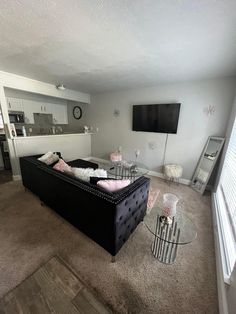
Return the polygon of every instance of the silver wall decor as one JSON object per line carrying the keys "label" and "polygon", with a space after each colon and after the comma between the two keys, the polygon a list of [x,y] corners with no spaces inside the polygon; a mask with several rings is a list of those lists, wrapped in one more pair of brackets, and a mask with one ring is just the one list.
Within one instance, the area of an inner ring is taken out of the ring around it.
{"label": "silver wall decor", "polygon": [[215,112],[215,106],[211,105],[210,105],[206,107],[205,107],[203,111],[204,111],[204,113],[208,116],[212,116]]}
{"label": "silver wall decor", "polygon": [[113,114],[115,117],[119,117],[120,115],[120,110],[116,109],[115,109],[113,113]]}

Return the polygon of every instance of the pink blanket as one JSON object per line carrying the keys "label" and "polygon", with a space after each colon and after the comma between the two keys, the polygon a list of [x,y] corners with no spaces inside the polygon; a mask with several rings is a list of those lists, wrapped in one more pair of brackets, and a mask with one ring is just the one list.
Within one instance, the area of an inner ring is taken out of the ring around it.
{"label": "pink blanket", "polygon": [[149,193],[147,207],[147,214],[150,213],[151,210],[155,204],[155,203],[160,192],[160,190],[156,188],[150,188]]}

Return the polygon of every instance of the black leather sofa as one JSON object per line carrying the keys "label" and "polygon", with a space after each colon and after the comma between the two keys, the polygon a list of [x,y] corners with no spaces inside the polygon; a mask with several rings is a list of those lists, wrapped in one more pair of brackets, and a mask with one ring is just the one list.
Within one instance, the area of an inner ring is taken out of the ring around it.
{"label": "black leather sofa", "polygon": [[[39,197],[41,201],[53,209],[60,215],[101,246],[113,256],[115,256],[137,226],[144,218],[146,211],[150,180],[145,177],[141,177],[122,190],[114,193],[107,192],[100,188],[95,184],[88,183],[55,170],[51,167],[37,160],[38,156],[20,157],[20,165],[23,185]],[[96,169],[97,165],[83,160],[76,160],[68,163],[72,166],[81,167],[92,167]]]}

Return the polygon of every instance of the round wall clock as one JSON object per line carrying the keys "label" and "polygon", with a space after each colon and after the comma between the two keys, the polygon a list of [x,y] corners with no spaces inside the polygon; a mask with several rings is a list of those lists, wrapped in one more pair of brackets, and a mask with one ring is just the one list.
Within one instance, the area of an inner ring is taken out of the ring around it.
{"label": "round wall clock", "polygon": [[77,106],[76,105],[73,109],[73,115],[75,119],[80,119],[82,116],[82,111],[81,107]]}

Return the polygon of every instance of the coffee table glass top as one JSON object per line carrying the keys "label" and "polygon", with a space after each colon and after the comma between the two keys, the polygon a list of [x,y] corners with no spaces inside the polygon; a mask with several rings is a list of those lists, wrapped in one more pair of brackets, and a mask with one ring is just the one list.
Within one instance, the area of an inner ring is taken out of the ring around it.
{"label": "coffee table glass top", "polygon": [[183,245],[192,242],[197,236],[197,230],[194,224],[188,216],[184,213],[181,210],[177,209],[177,215],[172,219],[172,223],[168,224],[163,221],[159,218],[162,216],[162,209],[159,207],[154,207],[149,214],[146,214],[144,221],[145,224],[151,233],[152,233],[157,237],[165,241],[170,243]]}
{"label": "coffee table glass top", "polygon": [[122,178],[127,177],[139,177],[147,174],[149,170],[145,165],[139,162],[133,161],[126,161],[124,162],[111,162],[109,165],[107,172],[111,175]]}

